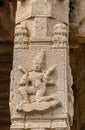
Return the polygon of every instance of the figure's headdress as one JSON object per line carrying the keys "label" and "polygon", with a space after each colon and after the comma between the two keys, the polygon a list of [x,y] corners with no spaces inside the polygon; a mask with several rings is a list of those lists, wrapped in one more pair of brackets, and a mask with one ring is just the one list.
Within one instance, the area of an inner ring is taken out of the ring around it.
{"label": "figure's headdress", "polygon": [[35,58],[32,63],[32,70],[33,70],[37,71],[35,70],[40,71],[42,70],[42,68],[45,58],[45,52],[43,51],[41,51]]}

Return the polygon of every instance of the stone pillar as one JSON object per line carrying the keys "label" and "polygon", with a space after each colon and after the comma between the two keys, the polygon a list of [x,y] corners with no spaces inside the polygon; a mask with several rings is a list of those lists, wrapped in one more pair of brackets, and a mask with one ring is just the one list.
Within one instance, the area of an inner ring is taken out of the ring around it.
{"label": "stone pillar", "polygon": [[73,92],[71,88],[72,84],[72,79],[71,72],[69,64],[69,45],[68,41],[69,23],[68,24],[69,18],[69,0],[43,0],[45,1],[39,0],[22,0],[18,7],[17,12],[16,20],[15,35],[14,53],[13,62],[13,68],[11,82],[10,99],[11,121],[12,122],[11,126],[11,130],[37,130],[35,129],[42,130],[50,129],[59,130],[70,130],[70,126],[72,125],[73,115]]}

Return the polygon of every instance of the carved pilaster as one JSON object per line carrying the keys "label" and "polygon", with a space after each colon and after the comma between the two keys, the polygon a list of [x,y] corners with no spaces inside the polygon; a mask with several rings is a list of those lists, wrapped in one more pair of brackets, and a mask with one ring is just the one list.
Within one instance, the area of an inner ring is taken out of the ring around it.
{"label": "carved pilaster", "polygon": [[20,25],[16,25],[15,30],[15,35],[14,44],[15,42],[14,47],[16,49],[25,49],[29,47],[29,33],[25,25],[26,24],[18,24]]}
{"label": "carved pilaster", "polygon": [[[11,98],[12,106],[12,121],[11,130],[37,130],[35,129],[44,130],[48,129],[61,130],[69,130],[72,122],[73,116],[73,93],[71,88],[72,82],[72,77],[69,65],[69,53],[68,32],[69,28],[68,27],[68,20],[69,14],[68,10],[69,4],[69,0],[55,0],[57,1],[47,0],[42,1],[40,0],[25,0],[21,2],[20,9],[18,13],[19,17],[17,17],[17,23],[15,29],[15,40],[14,51],[13,70],[13,74],[14,78],[12,92],[13,90],[13,95]],[[59,14],[56,12],[62,12],[62,8],[65,8],[65,12]],[[22,13],[23,11],[27,13],[24,16]],[[65,18],[62,16],[65,15]]]}
{"label": "carved pilaster", "polygon": [[53,35],[52,39],[53,43],[52,47],[55,48],[65,48],[69,46],[68,43],[68,26],[63,23],[58,23],[60,24],[56,24],[53,29]]}

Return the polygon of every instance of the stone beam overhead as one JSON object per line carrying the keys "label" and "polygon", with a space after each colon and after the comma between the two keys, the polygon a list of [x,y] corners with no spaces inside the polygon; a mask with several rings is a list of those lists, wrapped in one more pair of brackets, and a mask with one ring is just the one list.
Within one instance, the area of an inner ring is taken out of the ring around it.
{"label": "stone beam overhead", "polygon": [[[27,18],[38,16],[43,17],[45,16],[50,17],[57,18],[57,19],[67,23],[69,22],[68,19],[69,12],[68,14],[69,8],[69,0],[56,0],[50,1],[52,0],[42,2],[38,0],[33,0],[31,1],[27,0],[29,1],[24,0],[23,2],[18,2],[20,6],[19,7],[17,10],[16,21],[16,23],[18,23],[22,21]],[[61,16],[63,15],[64,17]],[[33,4],[30,4],[31,3]]]}
{"label": "stone beam overhead", "polygon": [[[53,27],[56,23],[63,22],[67,24],[68,26],[69,17],[68,19],[69,15],[69,2],[68,0],[64,1],[66,0],[61,1],[61,0],[56,1],[58,0],[50,1],[52,0],[41,2],[38,0],[28,1],[24,0],[26,1],[24,1],[18,4],[20,4],[20,5],[17,10],[16,21],[17,24],[23,22],[21,23],[25,22],[27,28],[30,36],[29,39],[29,41],[33,43],[34,41],[35,43],[40,41],[45,42],[47,41],[47,44],[51,44],[52,31]],[[29,19],[29,22],[26,20]],[[32,26],[29,25],[31,24]]]}
{"label": "stone beam overhead", "polygon": [[73,119],[73,105],[74,101],[72,88],[71,87],[73,82],[72,79],[71,70],[69,64],[69,45],[68,40],[69,22],[68,24],[69,18],[69,0],[43,0],[45,1],[37,0],[22,0],[18,6],[16,18],[15,37],[14,48],[13,65],[13,69],[11,73],[10,94],[10,102],[11,120],[12,124],[11,125],[11,130],[28,130],[26,129],[35,130],[37,129],[42,130],[50,129],[63,130],[70,130],[70,126],[72,125]]}

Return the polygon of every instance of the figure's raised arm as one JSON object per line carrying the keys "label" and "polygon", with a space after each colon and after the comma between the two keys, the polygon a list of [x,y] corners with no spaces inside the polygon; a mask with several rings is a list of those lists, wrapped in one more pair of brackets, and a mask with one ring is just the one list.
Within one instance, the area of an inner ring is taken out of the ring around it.
{"label": "figure's raised arm", "polygon": [[26,74],[28,74],[26,68],[22,67],[24,66],[19,65],[19,67],[18,67],[20,71]]}
{"label": "figure's raised arm", "polygon": [[28,72],[23,66],[19,65],[19,69],[23,74],[24,72],[24,74],[21,79],[19,85],[23,86],[27,84],[28,84],[29,80],[29,73]]}
{"label": "figure's raised arm", "polygon": [[55,72],[56,66],[52,66],[54,67],[50,67],[47,71],[45,75],[47,76],[45,77],[50,76]]}
{"label": "figure's raised arm", "polygon": [[56,83],[52,78],[51,76],[54,74],[56,67],[57,66],[52,66],[54,67],[49,68],[45,74],[44,73],[44,77],[43,80],[46,86],[55,86],[56,84]]}

